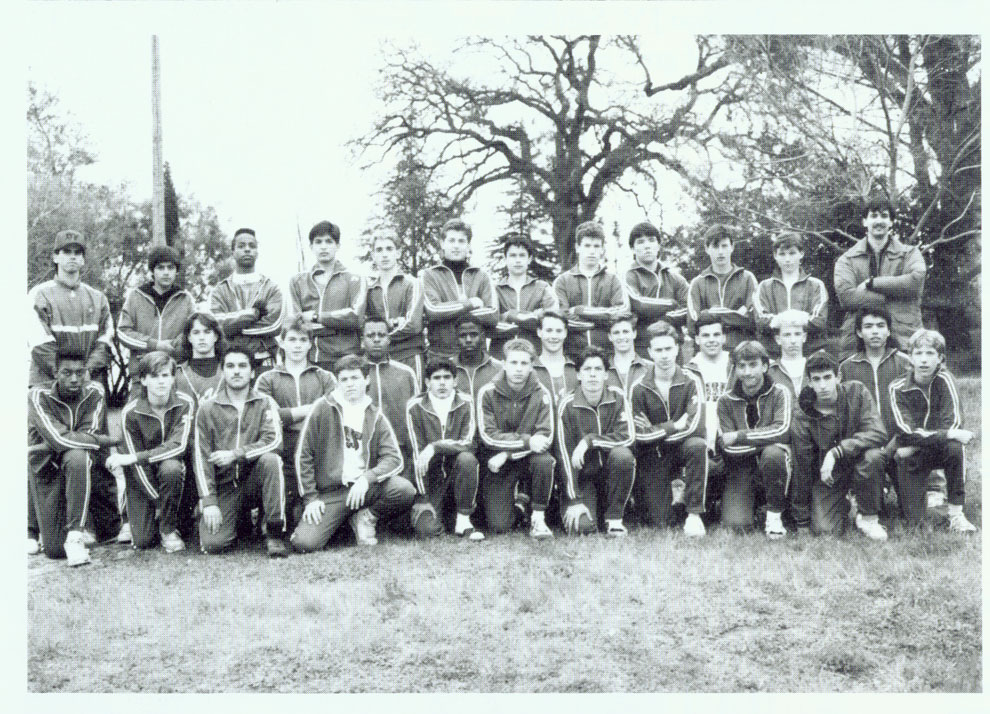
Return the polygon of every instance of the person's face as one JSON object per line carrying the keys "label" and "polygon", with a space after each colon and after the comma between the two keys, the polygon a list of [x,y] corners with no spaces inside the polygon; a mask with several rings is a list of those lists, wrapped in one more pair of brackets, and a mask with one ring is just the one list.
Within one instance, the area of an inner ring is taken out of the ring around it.
{"label": "person's face", "polygon": [[65,246],[58,251],[53,253],[53,261],[61,272],[74,275],[79,273],[82,269],[85,263],[85,252],[83,248],[77,245],[70,244]]}
{"label": "person's face", "polygon": [[910,354],[916,380],[924,382],[929,382],[933,377],[942,360],[938,352],[934,347],[928,346],[918,346],[913,349]]}
{"label": "person's face", "polygon": [[170,262],[163,262],[156,265],[152,273],[155,287],[162,291],[168,290],[174,285],[177,275],[177,266]]}
{"label": "person's face", "polygon": [[525,275],[529,266],[531,257],[528,251],[523,246],[514,245],[509,247],[505,254],[506,265],[509,275],[516,276],[521,276]]}
{"label": "person's face", "polygon": [[347,369],[341,371],[337,376],[338,384],[346,400],[351,403],[356,403],[362,399],[367,393],[368,378],[363,373],[360,369]]}
{"label": "person's face", "polygon": [[431,375],[427,381],[428,392],[434,397],[438,399],[445,399],[449,397],[454,390],[455,382],[455,378],[453,374],[446,369],[439,369]]}
{"label": "person's face", "polygon": [[584,236],[575,248],[579,264],[585,268],[593,268],[598,266],[601,262],[604,251],[604,245],[602,240],[596,237]]}
{"label": "person's face", "polygon": [[524,384],[532,370],[532,358],[527,352],[516,350],[507,353],[504,362],[504,367],[508,384],[514,388],[518,388]]}
{"label": "person's face", "polygon": [[627,353],[633,349],[636,335],[636,330],[627,322],[619,322],[611,327],[608,333],[608,337],[616,352],[621,353]]}
{"label": "person's face", "polygon": [[727,270],[731,264],[731,258],[733,250],[733,244],[730,238],[725,237],[714,243],[706,245],[705,250],[709,257],[712,265],[716,270],[721,271]]}
{"label": "person's face", "polygon": [[441,244],[443,255],[447,260],[456,261],[464,261],[468,259],[470,248],[470,242],[467,234],[459,230],[448,230],[444,235]]}
{"label": "person's face", "polygon": [[768,366],[762,359],[751,359],[741,360],[737,363],[735,368],[736,374],[746,394],[751,395],[756,393],[763,384],[764,376],[768,370]]}
{"label": "person's face", "polygon": [[721,323],[716,323],[702,326],[698,329],[696,340],[702,353],[707,357],[711,359],[716,358],[723,349],[725,342],[725,337]]}
{"label": "person's face", "polygon": [[380,239],[375,241],[372,252],[372,256],[375,267],[380,272],[386,273],[394,269],[397,263],[397,249],[395,243],[389,239]]}
{"label": "person's face", "polygon": [[457,339],[459,351],[463,353],[475,353],[481,349],[482,339],[482,332],[478,325],[471,323],[467,323],[459,326],[457,330]]}
{"label": "person's face", "polygon": [[172,366],[166,366],[159,369],[153,374],[144,375],[141,379],[141,383],[147,391],[148,396],[156,401],[165,401],[168,397],[172,389],[174,382],[174,372]]}
{"label": "person's face", "polygon": [[238,267],[246,269],[253,269],[257,258],[258,250],[256,238],[247,234],[243,234],[235,238],[232,251],[235,262]]}
{"label": "person's face", "polygon": [[808,383],[815,392],[817,401],[821,404],[826,405],[834,404],[837,398],[837,387],[838,381],[835,373],[830,370],[825,370],[821,371],[812,371],[808,377]]}
{"label": "person's face", "polygon": [[881,209],[879,210],[870,210],[864,218],[863,223],[868,237],[874,240],[881,241],[885,240],[892,226],[892,221],[888,209]]}
{"label": "person's face", "polygon": [[253,370],[247,356],[238,352],[234,352],[224,356],[223,367],[224,382],[233,389],[242,389],[248,387],[253,376]]}
{"label": "person's face", "polygon": [[217,333],[208,326],[203,324],[199,320],[195,320],[190,330],[188,338],[190,345],[192,349],[193,357],[198,358],[210,357],[214,355],[215,347],[218,337]]}
{"label": "person's face", "polygon": [[374,361],[381,361],[387,356],[390,344],[390,337],[387,326],[384,322],[366,322],[363,329],[362,346],[368,358]]}
{"label": "person's face", "polygon": [[658,239],[654,236],[650,235],[640,235],[634,240],[632,248],[636,261],[642,265],[651,266],[655,264],[659,257],[660,248]]}
{"label": "person's face", "polygon": [[864,344],[867,349],[879,350],[886,346],[890,333],[889,325],[883,317],[879,316],[865,315],[862,320],[860,328],[857,331],[857,335],[863,340]]}
{"label": "person's face", "polygon": [[578,380],[582,388],[586,391],[592,393],[597,393],[604,389],[606,378],[606,370],[604,362],[599,358],[596,357],[585,360],[578,371]]}
{"label": "person's face", "polygon": [[306,361],[307,357],[312,345],[311,339],[308,333],[294,329],[289,331],[279,339],[279,344],[285,353],[287,362],[298,363]]}
{"label": "person's face", "polygon": [[793,245],[774,251],[774,259],[783,274],[792,273],[799,270],[803,256],[803,252]]}
{"label": "person's face", "polygon": [[567,329],[565,323],[553,317],[542,321],[540,326],[537,330],[537,334],[541,341],[541,345],[544,350],[549,353],[556,353],[562,350],[567,334]]}
{"label": "person's face", "polygon": [[335,258],[338,247],[338,245],[330,235],[319,235],[314,237],[311,243],[311,250],[317,263],[324,265],[331,263]]}
{"label": "person's face", "polygon": [[775,340],[780,347],[783,355],[787,357],[800,357],[806,340],[806,332],[804,328],[793,326],[786,326],[779,329],[775,336]]}
{"label": "person's face", "polygon": [[659,336],[651,339],[648,350],[650,356],[655,366],[665,373],[675,368],[678,350],[678,346],[674,338],[669,336]]}
{"label": "person's face", "polygon": [[83,384],[88,380],[88,373],[85,364],[82,360],[66,359],[59,363],[56,373],[56,380],[60,394],[73,400],[81,394]]}

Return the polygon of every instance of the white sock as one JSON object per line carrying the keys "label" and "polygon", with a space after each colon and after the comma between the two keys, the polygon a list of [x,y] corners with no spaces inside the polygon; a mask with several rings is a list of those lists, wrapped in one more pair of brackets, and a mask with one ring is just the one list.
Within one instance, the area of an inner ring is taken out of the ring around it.
{"label": "white sock", "polygon": [[461,533],[469,528],[473,528],[469,515],[460,513],[456,513],[455,530],[456,533]]}
{"label": "white sock", "polygon": [[767,522],[774,525],[781,525],[781,513],[768,510],[766,514]]}
{"label": "white sock", "polygon": [[609,528],[616,527],[614,528],[619,528],[623,527],[622,519],[606,519],[606,523]]}
{"label": "white sock", "polygon": [[948,515],[951,516],[958,514],[958,515],[962,515],[962,504],[956,505],[952,504],[948,504]]}
{"label": "white sock", "polygon": [[531,517],[531,524],[538,524],[545,525],[545,511],[539,511],[533,510]]}

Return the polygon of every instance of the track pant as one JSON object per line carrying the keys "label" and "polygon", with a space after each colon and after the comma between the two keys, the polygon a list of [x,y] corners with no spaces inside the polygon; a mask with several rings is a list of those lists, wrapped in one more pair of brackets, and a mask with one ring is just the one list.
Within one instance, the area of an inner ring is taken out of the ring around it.
{"label": "track pant", "polygon": [[438,535],[439,530],[428,532],[420,530],[418,515],[422,510],[429,509],[433,511],[435,519],[434,523],[439,526],[452,495],[457,514],[470,515],[475,511],[479,479],[479,464],[474,454],[470,452],[462,452],[455,455],[444,456],[438,455],[431,460],[428,471],[422,483],[427,495],[417,495],[413,504],[413,521],[417,535],[424,536]]}
{"label": "track pant", "polygon": [[[320,550],[326,546],[334,532],[358,509],[350,509],[345,502],[350,488],[342,486],[326,493],[318,493],[318,498],[323,501],[325,508],[320,521],[315,525],[301,520],[291,536],[291,541],[295,549],[305,552]],[[380,521],[400,515],[411,506],[416,492],[415,487],[404,477],[396,475],[370,485],[361,508],[368,508]]]}
{"label": "track pant", "polygon": [[283,444],[282,448],[283,460],[283,470],[285,477],[286,519],[285,529],[291,532],[301,516],[302,505],[299,493],[299,485],[295,467],[295,454],[301,432],[291,428],[286,428],[283,432]]}
{"label": "track pant", "polygon": [[634,484],[636,464],[632,451],[626,447],[615,447],[606,452],[597,448],[586,451],[585,462],[581,469],[575,476],[575,489],[577,498],[566,505],[580,502],[586,506],[592,517],[592,523],[587,532],[594,532],[595,524],[599,518],[599,503],[604,500],[604,519],[609,520],[621,520]]}
{"label": "track pant", "polygon": [[46,556],[53,559],[65,557],[64,544],[67,533],[72,530],[81,530],[89,524],[88,517],[93,481],[93,469],[97,452],[79,449],[70,449],[55,457],[38,473],[31,473],[37,522],[38,522]]}
{"label": "track pant", "polygon": [[[136,470],[133,466],[125,467],[126,490],[129,520],[132,532],[133,547],[141,549],[155,545],[158,534],[165,535],[178,529],[178,512],[185,481],[185,468],[183,462],[177,459],[169,459],[157,464],[149,464],[142,468],[153,489],[159,494],[157,499],[152,498],[141,483]],[[160,528],[155,527],[160,523]]]}
{"label": "track pant", "polygon": [[811,502],[810,523],[812,532],[816,535],[840,534],[845,528],[849,505],[845,495],[851,489],[855,495],[858,511],[866,516],[878,515],[882,499],[882,484],[884,464],[880,449],[869,449],[854,460],[848,457],[838,460],[833,469],[834,485],[830,487],[821,481],[820,473],[813,474],[814,480],[811,486]]}
{"label": "track pant", "polygon": [[672,511],[671,481],[680,477],[682,467],[685,486],[684,497],[687,513],[702,514],[705,508],[709,463],[705,440],[700,437],[689,437],[682,441],[641,447],[636,458],[636,475],[634,483],[634,490],[637,509],[645,522],[652,526],[660,526],[668,524]]}
{"label": "track pant", "polygon": [[944,469],[948,494],[948,503],[952,505],[963,505],[965,501],[965,452],[962,444],[953,440],[947,440],[944,445],[924,447],[920,447],[909,457],[895,457],[898,498],[901,508],[902,514],[909,524],[916,525],[924,519],[927,507],[927,489],[931,470],[938,468]]}
{"label": "track pant", "polygon": [[40,530],[35,503],[33,481],[29,475],[28,479],[27,510],[27,537],[37,540],[40,534]]}
{"label": "track pant", "polygon": [[757,449],[757,453],[738,456],[724,454],[726,473],[725,488],[722,499],[722,524],[731,527],[751,527],[753,523],[756,489],[758,483],[765,492],[768,510],[782,512],[786,506],[786,497],[792,466],[789,446],[772,444]]}
{"label": "track pant", "polygon": [[[549,453],[530,454],[518,460],[508,459],[497,473],[486,472],[482,486],[482,500],[488,528],[496,533],[504,533],[509,531],[513,525],[514,511],[514,496],[517,483],[530,481],[532,506],[534,511],[546,511],[552,488],[555,460]],[[486,452],[485,462],[494,453]]]}
{"label": "track pant", "polygon": [[210,532],[201,516],[199,530],[201,548],[203,552],[215,554],[233,545],[237,538],[237,526],[243,512],[261,500],[269,536],[278,536],[284,532],[285,517],[285,484],[281,456],[270,452],[261,455],[254,463],[241,466],[241,480],[237,483],[229,481],[218,488],[218,503],[223,521],[215,534]]}

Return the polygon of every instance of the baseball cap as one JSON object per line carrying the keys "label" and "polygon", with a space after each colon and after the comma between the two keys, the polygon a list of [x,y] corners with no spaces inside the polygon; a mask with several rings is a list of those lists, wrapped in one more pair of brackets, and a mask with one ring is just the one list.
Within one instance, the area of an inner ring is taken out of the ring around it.
{"label": "baseball cap", "polygon": [[74,230],[63,230],[56,234],[54,250],[56,252],[69,245],[77,245],[85,251],[86,247],[85,240],[83,234]]}

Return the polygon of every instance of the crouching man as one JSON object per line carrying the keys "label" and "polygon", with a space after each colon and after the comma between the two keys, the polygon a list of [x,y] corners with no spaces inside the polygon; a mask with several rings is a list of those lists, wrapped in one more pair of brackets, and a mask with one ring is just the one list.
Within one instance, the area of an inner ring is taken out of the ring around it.
{"label": "crouching man", "polygon": [[799,397],[799,408],[794,412],[791,429],[791,443],[795,459],[795,469],[791,497],[792,515],[799,530],[809,524],[809,500],[811,530],[816,535],[838,534],[844,529],[847,506],[846,495],[851,489],[858,504],[856,527],[871,539],[885,542],[888,533],[878,520],[881,497],[883,462],[881,448],[886,441],[886,434],[876,406],[864,385],[858,382],[838,383],[838,362],[822,349],[808,358],[805,370],[806,383]]}
{"label": "crouching man", "polygon": [[290,538],[295,549],[306,552],[320,550],[326,546],[334,532],[348,519],[359,545],[377,545],[376,524],[382,518],[396,516],[408,510],[415,496],[415,487],[401,475],[404,465],[394,430],[382,411],[375,407],[367,393],[369,365],[357,355],[347,355],[337,360],[334,365],[338,386],[332,393],[319,399],[304,423],[295,457],[299,491],[305,504],[302,519]]}

